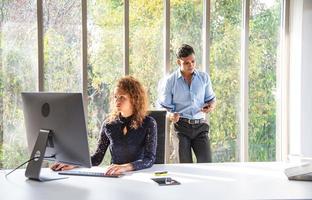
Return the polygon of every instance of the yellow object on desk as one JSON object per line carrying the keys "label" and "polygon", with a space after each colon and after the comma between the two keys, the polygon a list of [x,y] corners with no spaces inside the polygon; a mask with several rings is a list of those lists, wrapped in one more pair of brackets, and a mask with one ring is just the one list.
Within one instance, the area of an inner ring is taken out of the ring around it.
{"label": "yellow object on desk", "polygon": [[155,171],[154,174],[156,176],[167,176],[168,175],[168,171]]}

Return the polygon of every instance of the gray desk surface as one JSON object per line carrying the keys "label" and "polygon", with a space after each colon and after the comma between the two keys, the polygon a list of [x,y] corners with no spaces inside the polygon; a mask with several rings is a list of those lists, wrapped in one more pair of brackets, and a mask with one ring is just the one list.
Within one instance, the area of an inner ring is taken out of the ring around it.
{"label": "gray desk surface", "polygon": [[[285,168],[293,165],[283,163],[274,162],[270,163],[222,163],[200,164],[177,164],[155,165],[152,168],[126,174],[121,179],[92,177],[72,176],[68,179],[46,182],[43,183],[27,180],[24,175],[24,170],[18,170],[6,178],[3,171],[0,172],[0,197],[4,200],[44,200],[54,200],[63,199],[76,200],[105,199],[109,200],[122,199],[148,200],[165,199],[193,200],[197,199],[201,200],[216,199],[312,199],[312,182],[289,181],[283,172]],[[181,185],[171,186],[159,186],[149,178],[155,177],[153,173],[158,170],[168,170],[168,176],[181,182]],[[43,169],[42,173],[54,173],[47,169]],[[91,170],[103,170],[98,167]]]}

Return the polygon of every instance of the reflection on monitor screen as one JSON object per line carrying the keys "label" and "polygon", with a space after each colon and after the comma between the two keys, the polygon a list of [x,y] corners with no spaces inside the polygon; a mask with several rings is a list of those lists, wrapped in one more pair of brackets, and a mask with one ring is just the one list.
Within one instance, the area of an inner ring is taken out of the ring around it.
{"label": "reflection on monitor screen", "polygon": [[47,178],[40,176],[41,165],[43,160],[54,160],[59,162],[87,167],[91,167],[87,136],[87,132],[82,97],[82,93],[46,93],[38,92],[36,93],[22,93],[23,107],[27,138],[28,146],[31,155],[30,159],[32,159],[27,166],[25,174],[28,178],[41,181],[50,180],[53,178]]}

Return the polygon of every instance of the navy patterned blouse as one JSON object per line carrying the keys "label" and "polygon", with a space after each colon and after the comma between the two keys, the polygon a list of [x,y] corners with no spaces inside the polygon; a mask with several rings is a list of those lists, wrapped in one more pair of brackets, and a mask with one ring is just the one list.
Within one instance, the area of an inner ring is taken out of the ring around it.
{"label": "navy patterned blouse", "polygon": [[[112,158],[111,162],[115,164],[119,164],[132,163],[134,170],[138,170],[151,167],[154,164],[156,156],[157,136],[157,129],[156,122],[151,116],[146,116],[144,120],[142,125],[136,129],[130,128],[131,121],[131,117],[126,118],[120,117],[114,121],[109,123],[105,121],[102,126],[101,133],[97,148],[95,154],[91,156],[91,161],[93,166],[98,166],[102,161],[108,146],[111,153]],[[123,134],[123,130],[126,125],[128,133]]]}

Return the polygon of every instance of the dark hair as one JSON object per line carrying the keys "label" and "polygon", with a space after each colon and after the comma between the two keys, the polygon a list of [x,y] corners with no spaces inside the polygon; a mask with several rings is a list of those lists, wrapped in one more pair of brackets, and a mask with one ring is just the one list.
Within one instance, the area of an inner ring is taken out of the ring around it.
{"label": "dark hair", "polygon": [[177,59],[179,59],[190,56],[190,55],[195,54],[193,47],[189,46],[191,45],[186,44],[182,44],[178,49],[176,55]]}

